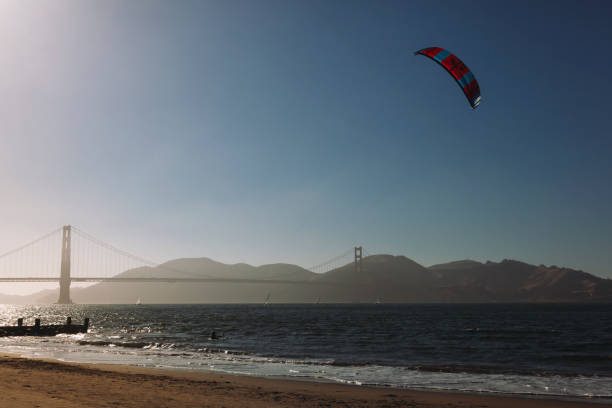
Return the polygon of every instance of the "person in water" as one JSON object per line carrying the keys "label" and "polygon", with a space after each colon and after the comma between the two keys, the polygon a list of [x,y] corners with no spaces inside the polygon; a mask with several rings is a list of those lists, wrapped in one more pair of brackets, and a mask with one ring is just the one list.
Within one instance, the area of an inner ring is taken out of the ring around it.
{"label": "person in water", "polygon": [[219,338],[216,333],[215,331],[212,331],[210,335],[210,339],[213,340],[215,340]]}

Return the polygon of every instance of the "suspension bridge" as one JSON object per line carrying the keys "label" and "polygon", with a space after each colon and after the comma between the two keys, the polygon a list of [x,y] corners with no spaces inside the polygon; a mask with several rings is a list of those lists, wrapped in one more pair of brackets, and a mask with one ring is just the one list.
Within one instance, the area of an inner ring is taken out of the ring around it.
{"label": "suspension bridge", "polygon": [[[190,282],[231,283],[317,285],[329,285],[334,283],[305,280],[225,278],[206,274],[175,269],[163,264],[143,258],[109,244],[76,227],[68,225],[57,229],[33,241],[0,255],[0,282],[59,282],[59,304],[71,304],[70,287],[72,282],[152,282],[167,283]],[[306,269],[315,273],[323,273],[345,265],[353,258],[355,273],[362,271],[362,258],[365,251],[362,247],[354,247],[335,257]],[[123,273],[137,269],[141,272],[134,276]],[[147,270],[151,275],[146,275]]]}

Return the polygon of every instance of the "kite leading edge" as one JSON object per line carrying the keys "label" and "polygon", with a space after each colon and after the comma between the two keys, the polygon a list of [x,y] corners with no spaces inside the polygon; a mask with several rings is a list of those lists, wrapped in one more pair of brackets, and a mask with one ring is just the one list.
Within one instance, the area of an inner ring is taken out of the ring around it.
{"label": "kite leading edge", "polygon": [[439,47],[428,47],[415,52],[415,55],[423,55],[435,61],[443,67],[456,81],[464,93],[469,102],[471,107],[474,109],[480,104],[482,97],[481,97],[479,85],[473,74],[465,64],[460,59],[450,52]]}

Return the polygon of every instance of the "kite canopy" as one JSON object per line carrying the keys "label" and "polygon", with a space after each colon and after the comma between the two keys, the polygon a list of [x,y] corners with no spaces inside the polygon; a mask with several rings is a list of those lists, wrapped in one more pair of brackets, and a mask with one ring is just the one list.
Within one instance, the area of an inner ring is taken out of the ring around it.
{"label": "kite canopy", "polygon": [[429,47],[415,52],[415,55],[422,55],[432,59],[441,65],[456,81],[463,91],[473,109],[474,109],[480,104],[481,100],[480,88],[473,74],[465,64],[460,59],[450,52],[439,47]]}

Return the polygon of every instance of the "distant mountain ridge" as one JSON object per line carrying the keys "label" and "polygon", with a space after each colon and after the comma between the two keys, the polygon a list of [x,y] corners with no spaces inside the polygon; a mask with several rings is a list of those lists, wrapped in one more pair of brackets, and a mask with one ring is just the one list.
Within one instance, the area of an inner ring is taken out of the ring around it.
{"label": "distant mountain ridge", "polygon": [[[482,263],[470,260],[462,260],[425,267],[404,256],[374,255],[363,258],[361,270],[356,273],[353,262],[323,274],[317,274],[295,265],[281,263],[257,266],[242,263],[229,265],[206,258],[187,258],[172,260],[153,268],[149,267],[137,268],[123,272],[119,277],[162,277],[191,278],[196,277],[307,282],[298,284],[284,283],[128,283],[104,282],[84,288],[72,288],[71,297],[77,303],[133,303],[140,297],[144,303],[262,303],[269,293],[271,302],[323,302],[452,302],[612,302],[612,280],[597,277],[588,273],[567,268],[536,266],[513,260]],[[0,295],[0,303],[54,303],[57,299],[57,291],[48,290],[29,296],[16,297]]]}

